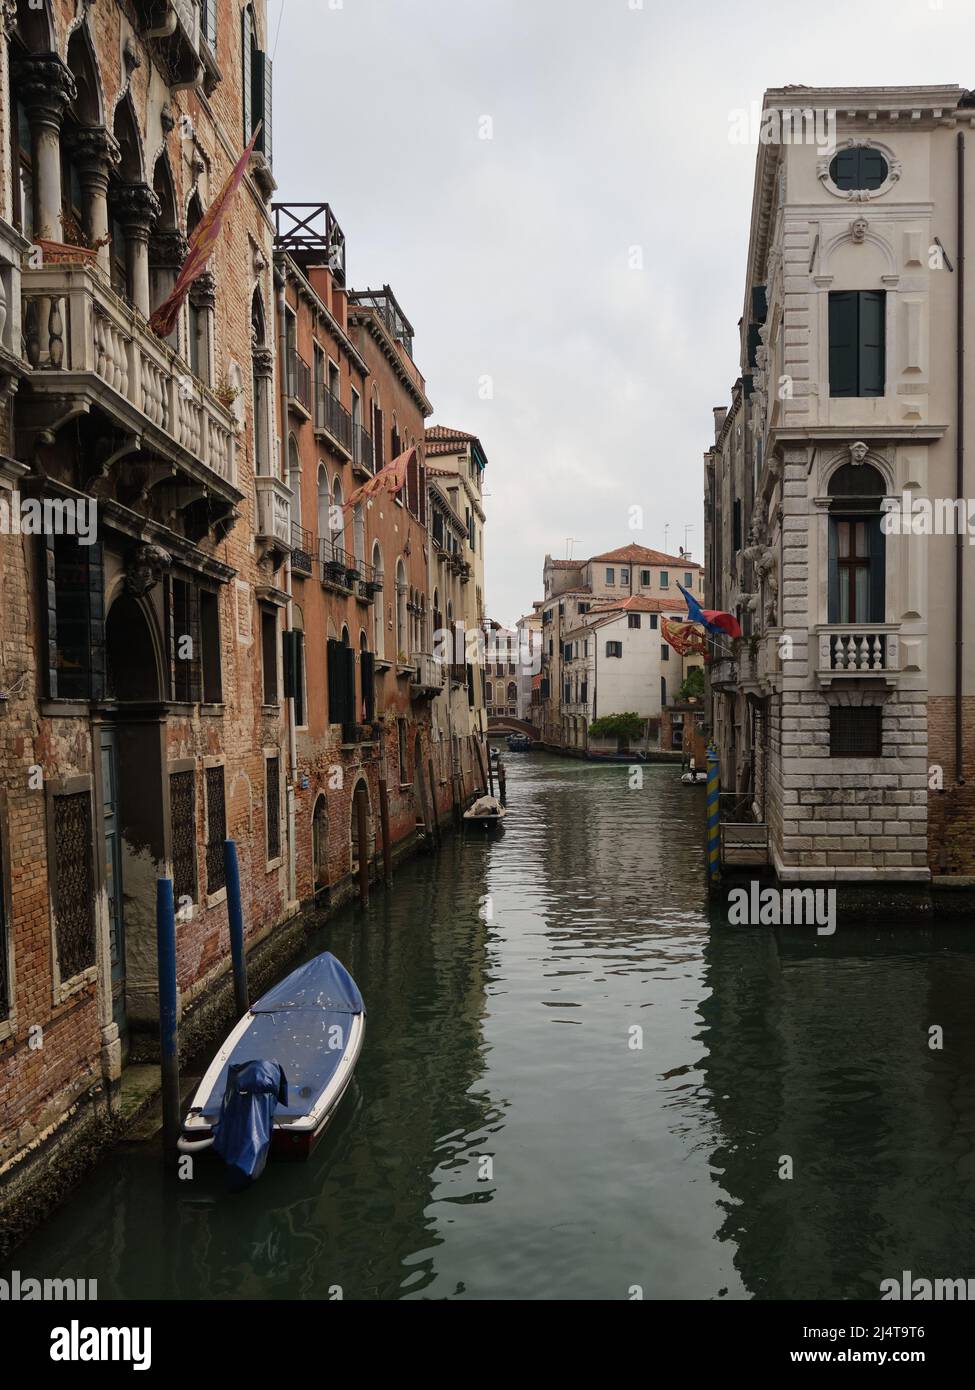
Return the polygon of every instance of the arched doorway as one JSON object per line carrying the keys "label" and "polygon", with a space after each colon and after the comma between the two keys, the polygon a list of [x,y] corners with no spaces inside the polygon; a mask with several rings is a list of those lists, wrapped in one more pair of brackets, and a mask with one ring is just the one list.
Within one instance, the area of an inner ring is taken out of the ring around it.
{"label": "arched doorway", "polygon": [[155,908],[157,878],[169,875],[171,855],[169,784],[165,764],[166,713],[163,701],[161,641],[149,602],[123,591],[109,608],[105,626],[107,702],[98,724],[101,831],[104,845],[113,1015],[125,1047],[130,1025],[148,1033],[158,1028],[158,981]]}
{"label": "arched doorway", "polygon": [[327,887],[328,883],[327,854],[327,805],[325,796],[320,794],[315,804],[312,823],[312,840],[313,886],[316,893]]}
{"label": "arched doorway", "polygon": [[[367,783],[364,778],[360,778],[354,788],[350,809],[351,818],[350,837],[351,856],[350,861],[350,873],[355,874],[359,872],[360,850],[366,854],[367,858],[371,858],[371,847],[373,842],[372,817]],[[367,807],[366,828],[366,845],[361,847],[359,843],[357,802],[360,795],[364,795]]]}

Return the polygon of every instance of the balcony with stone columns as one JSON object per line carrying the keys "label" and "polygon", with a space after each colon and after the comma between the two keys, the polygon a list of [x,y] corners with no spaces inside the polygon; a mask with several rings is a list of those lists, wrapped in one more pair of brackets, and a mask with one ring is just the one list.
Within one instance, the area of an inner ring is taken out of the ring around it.
{"label": "balcony with stone columns", "polygon": [[817,628],[818,652],[817,676],[820,687],[853,681],[877,682],[890,686],[897,684],[900,671],[899,626],[894,624],[840,624]]}
{"label": "balcony with stone columns", "polygon": [[184,513],[185,531],[195,539],[212,530],[220,536],[232,525],[243,496],[236,483],[237,428],[233,415],[193,373],[185,361],[150,331],[143,315],[119,298],[96,265],[82,259],[75,263],[48,262],[22,272],[22,323],[26,357],[31,369],[18,394],[18,440],[22,458],[33,458],[39,448],[54,445],[67,426],[84,462],[84,476],[77,480],[88,490],[138,508],[172,526],[175,513]]}

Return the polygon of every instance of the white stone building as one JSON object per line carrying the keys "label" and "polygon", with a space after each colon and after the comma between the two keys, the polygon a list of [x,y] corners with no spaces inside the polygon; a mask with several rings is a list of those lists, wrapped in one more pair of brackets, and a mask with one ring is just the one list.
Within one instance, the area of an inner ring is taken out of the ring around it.
{"label": "white stone building", "polygon": [[713,731],[721,754],[722,781],[768,828],[769,861],[781,880],[859,880],[927,884],[932,877],[973,872],[971,776],[975,751],[975,649],[956,641],[972,624],[962,616],[968,536],[903,534],[886,514],[906,497],[915,505],[948,503],[969,493],[959,415],[973,382],[960,352],[972,313],[962,286],[964,184],[975,180],[975,112],[960,87],[788,89],[766,92],[765,111],[802,107],[835,120],[835,147],[803,142],[759,144],[741,330],[741,370],[729,409],[715,410],[715,442],[705,455],[708,605],[738,612],[745,636],[710,666]]}

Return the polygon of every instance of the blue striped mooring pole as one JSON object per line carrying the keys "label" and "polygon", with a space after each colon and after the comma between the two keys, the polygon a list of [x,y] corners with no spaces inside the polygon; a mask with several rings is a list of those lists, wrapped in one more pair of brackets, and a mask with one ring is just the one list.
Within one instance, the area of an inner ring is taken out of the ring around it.
{"label": "blue striped mooring pole", "polygon": [[720,763],[717,749],[713,743],[709,743],[707,750],[707,827],[708,877],[711,884],[717,883],[720,877],[720,833],[719,810],[720,776]]}

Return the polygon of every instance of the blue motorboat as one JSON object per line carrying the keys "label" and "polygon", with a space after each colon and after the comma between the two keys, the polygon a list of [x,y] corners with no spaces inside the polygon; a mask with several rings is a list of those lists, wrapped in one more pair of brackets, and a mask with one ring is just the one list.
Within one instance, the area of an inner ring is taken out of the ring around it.
{"label": "blue motorboat", "polygon": [[[185,1120],[179,1146],[181,1153],[195,1153],[216,1147],[230,1167],[237,1161],[227,1136],[231,1130],[242,1136],[236,1148],[240,1167],[250,1179],[259,1175],[269,1146],[272,1157],[306,1159],[322,1136],[351,1079],[364,1040],[365,1010],[360,991],[346,968],[328,951],[299,967],[249,1008],[215,1056],[197,1090]],[[263,1134],[264,1154],[259,1154]]]}

